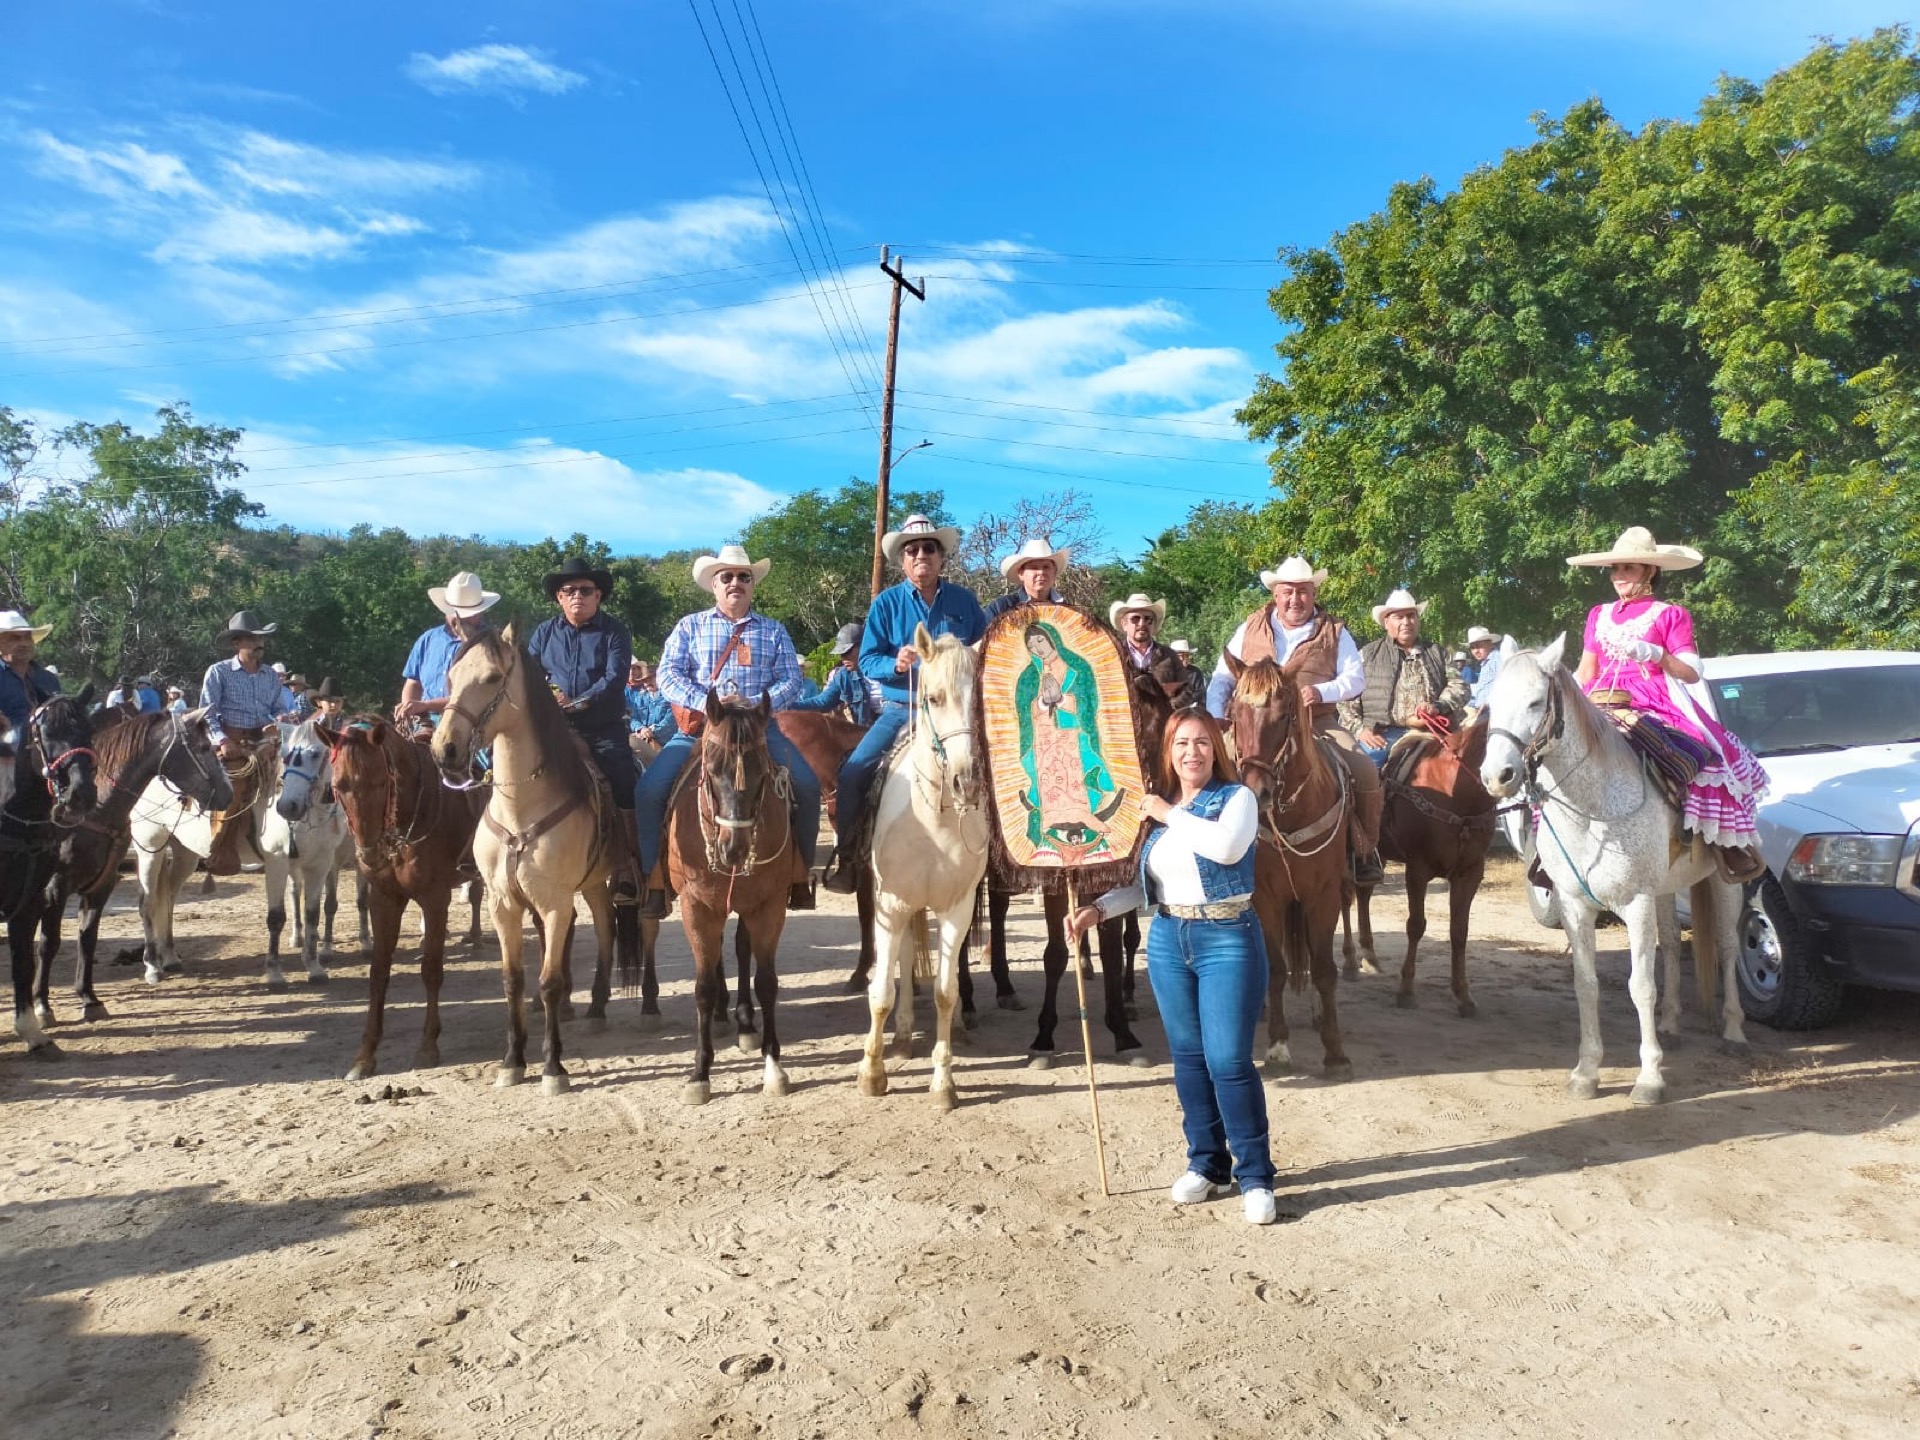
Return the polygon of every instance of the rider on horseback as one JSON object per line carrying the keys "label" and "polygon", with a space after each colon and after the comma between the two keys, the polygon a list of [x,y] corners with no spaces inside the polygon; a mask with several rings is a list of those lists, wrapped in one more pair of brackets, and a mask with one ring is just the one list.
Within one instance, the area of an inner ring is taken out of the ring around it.
{"label": "rider on horseback", "polygon": [[1442,646],[1420,638],[1420,619],[1428,604],[1417,600],[1404,588],[1398,588],[1371,612],[1386,634],[1361,650],[1364,684],[1361,696],[1341,707],[1343,721],[1376,766],[1384,766],[1390,748],[1409,731],[1446,733],[1458,719],[1468,697],[1468,687]]}
{"label": "rider on horseback", "polygon": [[234,795],[229,807],[213,818],[213,846],[205,864],[213,876],[238,874],[240,825],[251,820],[254,802],[264,781],[264,771],[277,747],[276,721],[297,710],[297,699],[273,669],[263,664],[267,638],[276,632],[277,624],[263,624],[248,611],[234,613],[218,641],[233,646],[234,658],[214,663],[205,673],[201,697],[209,732],[232,779]]}
{"label": "rider on horseback", "polygon": [[24,735],[31,713],[47,700],[61,693],[60,678],[50,669],[35,662],[36,645],[51,633],[52,625],[33,626],[19,610],[0,610],[0,679],[0,711],[16,733]]}
{"label": "rider on horseback", "polygon": [[443,622],[418,636],[403,670],[403,689],[393,717],[404,726],[419,717],[430,727],[445,708],[449,691],[448,670],[458,649],[489,623],[480,618],[501,599],[501,594],[484,589],[478,576],[468,571],[453,575],[446,586],[428,587],[428,597],[445,618]]}
{"label": "rider on horseback", "polygon": [[858,653],[862,636],[862,625],[853,621],[838,630],[831,650],[839,661],[818,695],[797,699],[789,709],[825,713],[841,705],[851,723],[864,727],[872,723],[879,712],[882,702],[878,685],[858,670]]}

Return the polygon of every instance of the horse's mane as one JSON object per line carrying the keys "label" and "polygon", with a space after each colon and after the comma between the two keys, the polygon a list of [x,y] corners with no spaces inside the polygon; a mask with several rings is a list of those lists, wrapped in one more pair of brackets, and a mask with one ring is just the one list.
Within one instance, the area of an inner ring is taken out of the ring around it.
{"label": "horse's mane", "polygon": [[1549,683],[1555,688],[1566,723],[1576,728],[1587,753],[1606,753],[1612,745],[1624,750],[1628,748],[1619,731],[1581,689],[1573,675],[1563,666],[1555,666],[1548,674]]}
{"label": "horse's mane", "polygon": [[156,731],[168,725],[172,718],[167,712],[128,713],[116,710],[103,711],[102,724],[95,730],[93,748],[100,773],[109,780],[117,779],[146,749]]}
{"label": "horse's mane", "polygon": [[[549,776],[569,800],[590,798],[595,772],[589,755],[553,695],[548,673],[541,661],[522,646],[516,652],[525,669],[523,706],[533,732],[537,754],[550,766]],[[502,632],[488,628],[460,649],[453,663],[470,648],[484,648],[491,659],[503,667],[515,653]],[[569,756],[577,763],[564,763]]]}
{"label": "horse's mane", "polygon": [[1234,696],[1253,706],[1264,705],[1287,693],[1297,693],[1295,687],[1289,685],[1279,664],[1270,659],[1263,658],[1246,664],[1235,685]]}

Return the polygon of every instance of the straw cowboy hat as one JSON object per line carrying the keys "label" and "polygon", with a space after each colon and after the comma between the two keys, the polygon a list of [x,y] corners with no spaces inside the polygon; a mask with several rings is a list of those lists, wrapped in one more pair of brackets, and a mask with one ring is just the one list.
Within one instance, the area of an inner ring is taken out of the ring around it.
{"label": "straw cowboy hat", "polygon": [[1497,632],[1493,632],[1484,626],[1471,626],[1467,632],[1464,643],[1469,648],[1478,643],[1483,642],[1493,643],[1497,642],[1502,638]]}
{"label": "straw cowboy hat", "polygon": [[903,546],[908,540],[925,538],[935,540],[948,556],[957,549],[960,539],[960,529],[950,526],[937,526],[924,515],[914,514],[909,516],[898,531],[886,532],[882,538],[882,550],[889,563],[899,565]]}
{"label": "straw cowboy hat", "polygon": [[1134,612],[1151,612],[1156,618],[1156,625],[1165,622],[1166,604],[1165,600],[1154,601],[1142,592],[1135,592],[1126,599],[1112,604],[1109,610],[1110,624],[1117,629],[1125,615]]}
{"label": "straw cowboy hat", "polygon": [[722,546],[718,555],[701,555],[692,563],[692,576],[696,585],[704,589],[712,589],[712,577],[717,571],[746,568],[751,570],[756,584],[765,578],[771,566],[771,558],[752,561],[743,547],[737,544]]}
{"label": "straw cowboy hat", "polygon": [[1304,557],[1296,555],[1288,558],[1275,570],[1264,570],[1260,572],[1260,580],[1263,587],[1270,589],[1277,583],[1310,583],[1316,586],[1326,583],[1328,572],[1323,569],[1314,569]]}
{"label": "straw cowboy hat", "polygon": [[501,595],[484,589],[477,575],[471,572],[458,572],[443,586],[428,587],[429,600],[443,613],[451,617],[466,618],[479,615],[499,602]]}
{"label": "straw cowboy hat", "polygon": [[1003,577],[1011,581],[1021,568],[1030,561],[1051,561],[1054,566],[1056,578],[1069,564],[1070,549],[1064,548],[1055,551],[1049,539],[1028,539],[1021,548],[1000,561],[999,566]]}
{"label": "straw cowboy hat", "polygon": [[260,637],[270,636],[277,632],[277,623],[262,624],[252,613],[244,610],[231,615],[226,628],[216,638],[217,642],[225,643],[239,638],[251,636]]}
{"label": "straw cowboy hat", "polygon": [[1656,543],[1651,532],[1646,527],[1634,526],[1622,532],[1610,550],[1576,555],[1568,558],[1568,565],[1580,567],[1605,567],[1620,563],[1644,564],[1663,570],[1685,570],[1701,565],[1704,558],[1701,552],[1687,546]]}
{"label": "straw cowboy hat", "polygon": [[840,627],[836,634],[832,647],[832,653],[837,656],[843,655],[859,646],[863,636],[863,625],[858,622],[851,622]]}
{"label": "straw cowboy hat", "polygon": [[1190,655],[1192,650],[1190,643],[1184,639],[1176,639],[1169,642],[1169,648],[1175,653],[1183,657]]}
{"label": "straw cowboy hat", "polygon": [[1406,611],[1413,611],[1420,616],[1425,614],[1429,602],[1417,601],[1408,590],[1401,586],[1390,593],[1385,602],[1372,608],[1372,614],[1376,624],[1384,624],[1385,617],[1390,613]]}
{"label": "straw cowboy hat", "polygon": [[36,644],[52,633],[53,626],[49,624],[38,626],[33,626],[19,610],[0,610],[0,635],[26,633],[31,635]]}
{"label": "straw cowboy hat", "polygon": [[613,578],[610,571],[594,567],[585,557],[570,557],[558,570],[546,574],[543,578],[543,590],[549,599],[557,599],[557,593],[562,586],[570,581],[589,580],[598,588],[603,596],[609,595],[613,587]]}

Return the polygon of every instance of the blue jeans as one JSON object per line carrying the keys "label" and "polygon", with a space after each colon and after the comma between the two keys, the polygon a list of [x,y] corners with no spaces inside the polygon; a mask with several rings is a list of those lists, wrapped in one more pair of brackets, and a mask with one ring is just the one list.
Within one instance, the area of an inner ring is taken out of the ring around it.
{"label": "blue jeans", "polygon": [[840,836],[843,841],[856,829],[864,812],[874,775],[907,723],[910,715],[909,707],[902,702],[889,701],[884,704],[880,715],[857,747],[843,764],[838,777],[837,802]]}
{"label": "blue jeans", "polygon": [[[643,877],[650,876],[660,856],[666,817],[666,807],[677,776],[697,747],[696,739],[678,733],[663,745],[658,756],[643,772],[633,790],[640,867]],[[803,756],[777,728],[768,727],[767,744],[773,763],[785,766],[790,774],[798,813],[794,819],[794,839],[797,851],[811,869],[821,816],[819,783]]]}
{"label": "blue jeans", "polygon": [[1373,761],[1376,767],[1383,767],[1388,754],[1394,743],[1408,732],[1408,727],[1398,726],[1382,726],[1376,728],[1386,743],[1380,747],[1372,747],[1356,736],[1355,743],[1360,751]]}
{"label": "blue jeans", "polygon": [[1148,937],[1148,974],[1167,1039],[1188,1147],[1189,1170],[1222,1184],[1230,1174],[1242,1191],[1273,1188],[1275,1178],[1263,1084],[1251,1057],[1256,1025],[1267,993],[1268,967],[1258,921],[1251,910],[1234,921],[1183,920],[1156,915]]}

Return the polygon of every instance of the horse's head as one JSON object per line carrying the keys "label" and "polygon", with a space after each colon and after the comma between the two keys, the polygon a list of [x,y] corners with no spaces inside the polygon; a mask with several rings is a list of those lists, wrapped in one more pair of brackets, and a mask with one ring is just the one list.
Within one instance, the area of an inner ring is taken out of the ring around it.
{"label": "horse's head", "polygon": [[76,696],[55,696],[33,711],[29,719],[27,740],[53,799],[55,819],[79,819],[97,804],[96,763],[92,745],[92,728],[87,709],[94,690],[89,684]]}
{"label": "horse's head", "polygon": [[166,738],[159,762],[158,777],[187,799],[206,810],[223,811],[233,802],[233,786],[208,729],[205,708],[166,716]]}
{"label": "horse's head", "polygon": [[279,815],[290,822],[305,821],[316,801],[326,803],[333,783],[332,748],[321,738],[319,721],[310,719],[298,724],[280,723],[280,782],[275,807]]}
{"label": "horse's head", "polygon": [[751,867],[754,853],[754,831],[773,767],[765,736],[772,708],[767,696],[756,705],[737,698],[722,698],[709,690],[705,707],[707,722],[700,741],[702,830],[708,834],[709,855],[717,870],[742,871]]}
{"label": "horse's head", "polygon": [[1485,706],[1488,728],[1485,754],[1479,766],[1480,779],[1489,793],[1497,799],[1508,799],[1519,791],[1528,778],[1529,769],[1553,727],[1552,710],[1566,642],[1564,632],[1542,651],[1522,650],[1504,660],[1492,683]]}
{"label": "horse's head", "polygon": [[1306,718],[1298,686],[1287,679],[1278,664],[1268,658],[1246,663],[1228,653],[1223,655],[1235,683],[1228,707],[1227,728],[1232,737],[1244,784],[1257,795],[1263,795],[1274,778],[1302,748],[1306,730]]}
{"label": "horse's head", "polygon": [[315,733],[329,748],[335,794],[341,804],[355,841],[357,854],[364,863],[372,863],[390,824],[395,781],[388,750],[389,740],[397,740],[386,721],[368,716],[355,718],[335,727],[315,720]]}
{"label": "horse's head", "polygon": [[436,764],[446,778],[462,782],[471,777],[476,753],[493,742],[502,724],[502,707],[520,705],[524,696],[526,660],[517,647],[514,626],[510,623],[503,632],[483,630],[459,649],[449,667],[447,704],[434,733],[431,749]]}
{"label": "horse's head", "polygon": [[949,634],[934,640],[923,624],[915,630],[914,648],[922,657],[918,675],[917,743],[931,750],[944,777],[942,782],[958,811],[977,808],[982,800],[981,770],[975,740],[979,659],[973,648]]}

